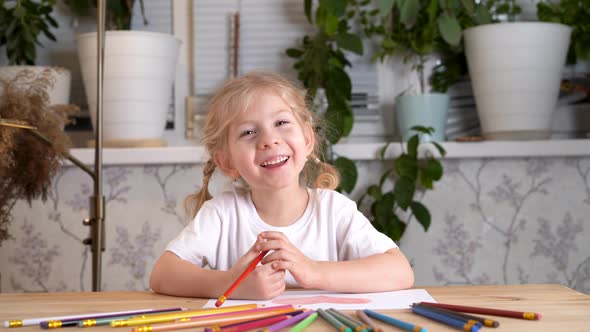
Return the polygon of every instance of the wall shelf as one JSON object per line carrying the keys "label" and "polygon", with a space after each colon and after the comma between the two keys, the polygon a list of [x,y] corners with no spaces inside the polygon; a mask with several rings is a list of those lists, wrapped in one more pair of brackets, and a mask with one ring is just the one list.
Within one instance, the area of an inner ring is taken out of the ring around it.
{"label": "wall shelf", "polygon": [[[461,143],[455,142],[443,142],[442,146],[447,150],[447,159],[468,158],[510,158],[533,157],[577,157],[590,156],[590,139],[569,139],[567,140],[520,141],[492,141]],[[153,148],[104,148],[103,153],[103,161],[105,165],[137,165],[160,164],[195,164],[207,162],[207,154],[203,146],[192,145],[194,146],[177,146]],[[332,150],[338,155],[361,161],[375,160],[379,158],[379,152],[385,143],[348,143],[335,145]],[[76,148],[71,150],[72,154],[86,164],[92,164],[94,159],[94,150],[87,148]],[[386,158],[390,159],[400,154],[402,146],[398,143],[392,143],[387,150]],[[437,151],[430,145],[423,145],[420,150]]]}

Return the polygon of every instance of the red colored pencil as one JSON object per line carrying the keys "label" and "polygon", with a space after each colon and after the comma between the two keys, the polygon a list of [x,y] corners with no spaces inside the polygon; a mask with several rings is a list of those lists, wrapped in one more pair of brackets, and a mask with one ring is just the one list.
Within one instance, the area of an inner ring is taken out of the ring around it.
{"label": "red colored pencil", "polygon": [[532,312],[522,312],[487,308],[473,307],[457,305],[446,304],[440,303],[424,302],[420,302],[421,305],[428,306],[438,307],[455,311],[470,313],[489,315],[523,319],[530,320],[541,320],[541,314]]}
{"label": "red colored pencil", "polygon": [[247,276],[256,266],[268,252],[268,250],[262,252],[253,260],[236,280],[232,284],[225,292],[222,296],[221,295],[215,304],[216,307],[220,307],[235,289]]}

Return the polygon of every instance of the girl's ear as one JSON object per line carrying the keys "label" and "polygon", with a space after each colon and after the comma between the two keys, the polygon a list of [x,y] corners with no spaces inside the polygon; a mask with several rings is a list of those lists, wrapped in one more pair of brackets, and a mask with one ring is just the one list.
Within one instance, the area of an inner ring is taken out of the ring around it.
{"label": "girl's ear", "polygon": [[217,166],[225,175],[229,177],[233,180],[239,178],[239,172],[232,166],[230,161],[227,155],[221,152],[215,152],[214,155],[214,161]]}

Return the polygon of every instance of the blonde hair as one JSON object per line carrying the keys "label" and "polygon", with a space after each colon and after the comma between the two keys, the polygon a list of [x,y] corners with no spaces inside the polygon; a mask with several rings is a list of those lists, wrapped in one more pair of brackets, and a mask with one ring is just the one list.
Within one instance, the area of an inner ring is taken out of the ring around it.
{"label": "blonde hair", "polygon": [[286,79],[276,74],[264,72],[253,72],[244,76],[226,81],[217,91],[209,103],[207,116],[204,125],[202,135],[202,143],[208,152],[210,157],[203,169],[203,177],[201,190],[186,197],[185,202],[185,209],[192,220],[204,203],[212,197],[208,189],[209,180],[215,169],[216,165],[212,158],[215,153],[227,148],[227,129],[234,118],[241,112],[248,110],[256,95],[262,91],[272,91],[282,98],[289,107],[302,127],[309,126],[313,129],[315,137],[315,146],[301,174],[301,180],[303,184],[311,188],[320,188],[335,189],[340,181],[338,171],[329,164],[323,162],[317,157],[322,155],[323,149],[323,127],[316,113],[309,109],[305,90],[296,86]]}

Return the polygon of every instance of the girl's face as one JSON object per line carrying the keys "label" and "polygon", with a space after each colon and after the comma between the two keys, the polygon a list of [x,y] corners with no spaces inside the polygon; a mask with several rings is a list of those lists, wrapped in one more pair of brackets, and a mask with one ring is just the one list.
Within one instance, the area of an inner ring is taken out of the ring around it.
{"label": "girl's face", "polygon": [[276,93],[264,91],[253,101],[249,109],[237,116],[228,129],[228,151],[215,154],[215,160],[224,173],[234,178],[241,176],[248,184],[252,190],[275,190],[290,187],[299,186],[299,176],[314,145],[314,138],[311,126],[302,127],[289,107]]}

